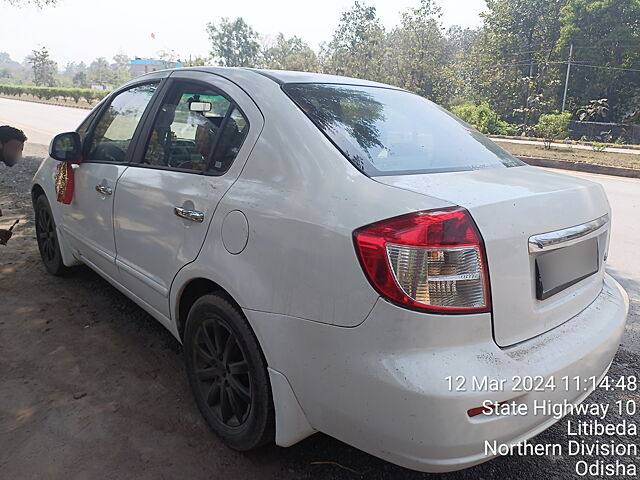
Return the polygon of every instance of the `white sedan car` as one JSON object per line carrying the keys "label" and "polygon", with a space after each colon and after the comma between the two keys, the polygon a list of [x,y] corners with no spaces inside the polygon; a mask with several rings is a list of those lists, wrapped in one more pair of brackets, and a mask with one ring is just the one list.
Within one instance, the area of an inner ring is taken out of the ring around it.
{"label": "white sedan car", "polygon": [[[511,445],[531,438],[559,419],[534,407],[547,403],[571,405],[582,403],[609,369],[624,329],[629,304],[625,292],[605,271],[611,212],[600,185],[525,165],[466,124],[424,98],[392,86],[349,78],[305,73],[203,67],[163,71],[141,76],[110,94],[76,130],[54,137],[50,154],[34,176],[32,192],[40,251],[47,270],[59,276],[79,262],[88,265],[163,324],[184,346],[187,373],[197,405],[211,428],[232,448],[245,451],[269,442],[288,447],[319,430],[365,451],[411,469],[436,472],[465,468],[495,456],[486,443]],[[509,415],[495,406],[515,405]]]}

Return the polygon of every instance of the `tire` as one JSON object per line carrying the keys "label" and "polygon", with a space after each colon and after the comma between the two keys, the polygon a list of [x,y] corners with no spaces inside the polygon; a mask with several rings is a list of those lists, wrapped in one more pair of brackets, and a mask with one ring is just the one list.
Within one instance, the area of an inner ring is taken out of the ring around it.
{"label": "tire", "polygon": [[51,274],[57,276],[61,276],[66,274],[71,270],[65,266],[62,260],[62,256],[60,251],[55,222],[49,203],[45,195],[39,195],[34,204],[35,214],[36,236],[42,261],[47,271]]}
{"label": "tire", "polygon": [[248,451],[269,443],[273,443],[275,432],[275,415],[266,362],[255,336],[240,309],[222,295],[210,294],[199,298],[191,308],[188,316],[183,339],[186,367],[189,382],[198,407],[211,429],[231,448],[241,451]]}

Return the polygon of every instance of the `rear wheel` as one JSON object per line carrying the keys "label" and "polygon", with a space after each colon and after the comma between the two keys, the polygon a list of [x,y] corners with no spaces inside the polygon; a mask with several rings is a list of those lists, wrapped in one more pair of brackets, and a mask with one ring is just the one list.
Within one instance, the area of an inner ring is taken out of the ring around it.
{"label": "rear wheel", "polygon": [[48,201],[44,195],[39,195],[35,202],[35,220],[37,241],[41,257],[44,265],[49,273],[59,276],[68,273],[69,268],[64,265],[60,251],[54,218]]}
{"label": "rear wheel", "polygon": [[205,295],[195,302],[188,315],[184,337],[184,350],[188,378],[198,407],[210,427],[231,448],[244,451],[252,449],[273,441],[275,417],[266,363],[254,334],[239,308],[221,295]]}

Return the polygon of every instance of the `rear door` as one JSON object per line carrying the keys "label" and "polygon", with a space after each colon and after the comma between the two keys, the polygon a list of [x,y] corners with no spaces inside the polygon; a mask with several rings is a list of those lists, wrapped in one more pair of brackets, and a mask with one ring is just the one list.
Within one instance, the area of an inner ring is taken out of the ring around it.
{"label": "rear door", "polygon": [[183,266],[195,260],[203,243],[216,207],[225,193],[237,178],[262,127],[262,116],[252,100],[235,84],[209,72],[173,72],[162,100],[158,102],[140,138],[133,163],[122,175],[118,181],[114,207],[115,242],[117,247],[117,264],[122,284],[156,312],[158,318],[169,318],[169,292],[173,278]]}
{"label": "rear door", "polygon": [[[85,138],[83,163],[74,166],[74,196],[71,205],[60,205],[63,217],[62,227],[72,246],[84,262],[112,279],[118,278],[115,263],[116,251],[113,230],[113,195],[118,178],[126,169],[132,150],[132,140],[143,116],[159,86],[160,79],[132,86],[112,97],[104,107],[100,109],[92,131]],[[86,133],[87,127],[84,123],[78,131],[82,135]]]}

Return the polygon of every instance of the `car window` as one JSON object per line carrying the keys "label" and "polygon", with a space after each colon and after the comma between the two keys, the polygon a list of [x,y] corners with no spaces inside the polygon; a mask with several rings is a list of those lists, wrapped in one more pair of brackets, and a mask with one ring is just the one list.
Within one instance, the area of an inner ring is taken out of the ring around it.
{"label": "car window", "polygon": [[210,87],[194,84],[181,83],[174,86],[165,99],[153,123],[146,151],[142,163],[147,165],[191,170],[199,172],[205,171],[214,149],[220,132],[231,108],[231,102],[219,92]]}
{"label": "car window", "polygon": [[90,126],[97,113],[100,108],[96,107],[85,119],[78,128],[77,131],[80,137],[81,141],[84,142]]}
{"label": "car window", "polygon": [[243,143],[248,131],[248,123],[246,119],[238,109],[234,108],[224,126],[211,160],[209,171],[220,175],[229,169],[237,155]]}
{"label": "car window", "polygon": [[117,95],[105,110],[94,129],[89,150],[88,159],[94,161],[99,161],[120,163],[125,161],[128,148],[142,116],[157,88],[157,84],[147,84],[131,88]]}
{"label": "car window", "polygon": [[524,164],[480,133],[448,112],[422,97],[405,91],[388,88],[327,84],[285,84],[282,88],[316,125],[358,169],[371,176],[461,171],[519,166]]}

